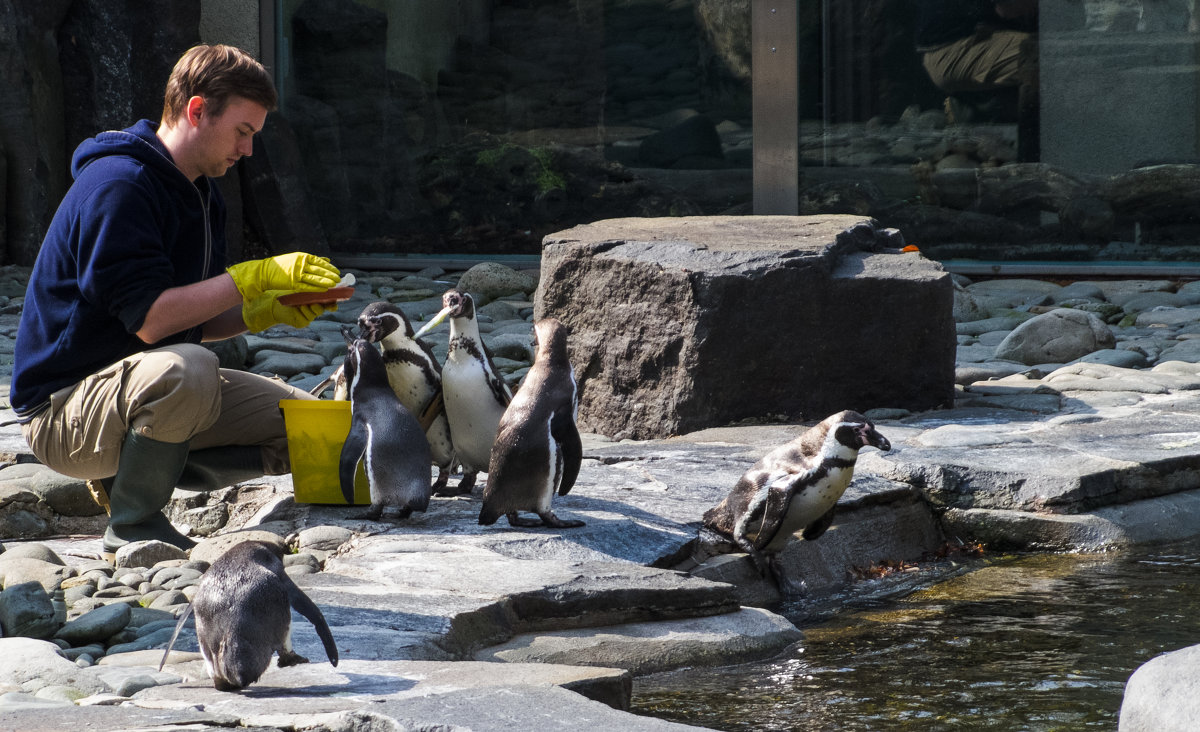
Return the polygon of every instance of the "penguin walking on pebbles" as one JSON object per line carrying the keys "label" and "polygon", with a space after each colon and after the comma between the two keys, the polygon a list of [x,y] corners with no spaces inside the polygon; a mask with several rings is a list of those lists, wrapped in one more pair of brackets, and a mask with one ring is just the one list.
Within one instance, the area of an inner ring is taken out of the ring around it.
{"label": "penguin walking on pebbles", "polygon": [[512,399],[511,391],[496,369],[480,336],[471,294],[452,289],[443,294],[443,309],[416,334],[417,339],[450,317],[449,347],[442,373],[443,397],[456,459],[462,465],[463,477],[459,485],[459,492],[465,492],[473,486],[478,472],[487,470],[500,419]]}
{"label": "penguin walking on pebbles", "polygon": [[[567,350],[567,329],[555,319],[543,319],[535,325],[536,356],[523,384],[502,416],[491,455],[479,523],[490,526],[503,514],[512,526],[546,526],[564,528],[584,526],[584,521],[559,519],[550,509],[553,494],[567,495],[578,475],[582,458],[582,444],[575,421],[577,410],[577,388]],[[540,519],[526,519],[518,516],[519,511],[535,512]]]}
{"label": "penguin walking on pebbles", "polygon": [[741,550],[748,554],[764,578],[769,570],[781,590],[792,586],[775,562],[776,556],[798,530],[808,542],[818,538],[831,526],[837,502],[850,484],[859,449],[868,445],[887,452],[892,446],[863,415],[852,411],[842,411],[827,418],[788,443],[773,450],[742,475],[730,493],[716,506],[706,511],[693,559],[699,561],[716,554]]}
{"label": "penguin walking on pebbles", "polygon": [[340,455],[339,476],[342,492],[348,504],[353,502],[355,473],[359,461],[363,460],[370,489],[371,508],[363,517],[374,521],[381,517],[386,507],[398,509],[398,518],[405,519],[414,511],[426,511],[431,495],[430,467],[433,461],[430,446],[416,417],[405,408],[389,384],[383,358],[377,348],[362,338],[354,338],[348,325],[342,331],[349,344],[347,357],[344,364],[351,405],[351,426]]}
{"label": "penguin walking on pebbles", "polygon": [[308,659],[296,653],[291,644],[291,610],[294,609],[313,624],[322,642],[329,662],[336,667],[338,663],[338,651],[323,614],[284,571],[281,545],[251,540],[235,545],[215,561],[201,579],[194,598],[180,617],[159,666],[160,671],[189,615],[194,614],[199,647],[208,672],[217,691],[233,691],[243,689],[258,680],[269,666],[272,656],[277,653],[279,667],[307,663]]}
{"label": "penguin walking on pebbles", "polygon": [[439,468],[438,477],[433,484],[433,495],[457,495],[459,491],[447,489],[448,478],[454,462],[454,451],[448,421],[445,414],[442,393],[441,367],[430,348],[425,342],[417,340],[412,325],[400,308],[391,303],[382,301],[369,304],[358,317],[359,333],[367,341],[380,344],[388,382],[404,407],[417,417],[425,431],[432,455],[433,464]]}

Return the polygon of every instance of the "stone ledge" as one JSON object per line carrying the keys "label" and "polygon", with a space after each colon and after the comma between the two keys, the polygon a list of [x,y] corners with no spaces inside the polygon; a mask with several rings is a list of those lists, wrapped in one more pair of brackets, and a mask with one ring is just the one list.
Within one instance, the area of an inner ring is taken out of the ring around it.
{"label": "stone ledge", "polygon": [[641,675],[695,665],[712,666],[746,662],[774,655],[790,644],[801,639],[801,632],[782,616],[757,608],[745,608],[734,613],[686,620],[628,624],[570,631],[558,631],[518,635],[503,644],[481,650],[474,657],[480,661],[567,663],[583,666],[617,667]]}
{"label": "stone ledge", "polygon": [[1200,524],[1200,490],[1193,490],[1103,508],[1084,514],[1042,514],[1016,510],[988,509],[950,509],[941,517],[946,533],[982,542],[990,549],[1000,550],[1099,551],[1133,544],[1169,541],[1194,537]]}

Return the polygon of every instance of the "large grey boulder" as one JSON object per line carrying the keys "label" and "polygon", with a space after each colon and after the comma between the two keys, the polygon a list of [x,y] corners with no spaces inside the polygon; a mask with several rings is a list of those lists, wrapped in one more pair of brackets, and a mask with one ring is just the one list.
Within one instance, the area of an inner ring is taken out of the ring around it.
{"label": "large grey boulder", "polygon": [[611,436],[642,438],[662,437],[751,418],[819,419],[839,410],[891,407],[922,411],[949,402],[953,396],[955,345],[952,281],[941,266],[916,254],[902,254],[895,247],[903,242],[894,230],[878,231],[871,219],[846,215],[802,217],[699,217],[605,220],[546,236],[534,318],[556,317],[570,329],[570,350],[580,389],[579,423],[583,429]]}
{"label": "large grey boulder", "polygon": [[1033,318],[1019,325],[997,346],[995,355],[996,359],[1013,361],[1030,365],[1045,363],[1065,363],[1102,349],[1113,349],[1117,343],[1110,327],[1094,314],[1080,310],[1066,309],[1056,309]]}
{"label": "large grey boulder", "polygon": [[1200,717],[1200,696],[1196,692],[1200,679],[1200,646],[1193,646],[1155,657],[1138,668],[1127,682],[1119,716],[1119,732],[1181,732],[1194,729]]}

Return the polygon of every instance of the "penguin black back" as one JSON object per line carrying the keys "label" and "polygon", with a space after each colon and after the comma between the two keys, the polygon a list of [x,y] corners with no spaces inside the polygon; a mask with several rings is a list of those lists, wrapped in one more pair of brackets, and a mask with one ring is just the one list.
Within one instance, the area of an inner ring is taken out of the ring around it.
{"label": "penguin black back", "polygon": [[323,614],[284,571],[281,546],[259,541],[245,541],[234,546],[215,561],[202,578],[193,601],[181,616],[163,657],[164,663],[189,614],[194,614],[200,650],[216,689],[223,691],[240,690],[257,681],[269,666],[272,655],[278,653],[280,667],[308,662],[306,658],[293,652],[291,642],[291,608],[314,624],[330,663],[336,667],[339,654]]}
{"label": "penguin black back", "polygon": [[[504,514],[513,526],[545,525],[558,528],[583,526],[583,521],[559,519],[550,509],[552,494],[567,495],[577,479],[582,459],[582,443],[576,426],[577,390],[567,350],[567,330],[555,319],[543,319],[536,324],[537,356],[523,384],[502,416],[492,451],[479,523],[488,526]],[[518,511],[531,511],[538,514],[540,521],[519,518]]]}
{"label": "penguin black back", "polygon": [[365,339],[353,337],[346,328],[344,334],[349,342],[345,366],[351,402],[351,426],[343,446],[339,462],[339,482],[347,503],[353,503],[355,471],[360,460],[364,461],[371,494],[371,509],[366,518],[378,518],[387,505],[399,510],[401,518],[406,518],[413,510],[425,511],[430,500],[432,455],[425,434],[415,416],[404,407],[389,383],[382,355]]}

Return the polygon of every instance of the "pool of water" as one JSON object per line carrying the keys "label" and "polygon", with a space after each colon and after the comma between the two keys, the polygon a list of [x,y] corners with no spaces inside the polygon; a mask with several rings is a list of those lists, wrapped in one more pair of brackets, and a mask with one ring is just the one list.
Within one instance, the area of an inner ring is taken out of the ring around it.
{"label": "pool of water", "polygon": [[856,600],[820,622],[805,621],[803,606],[779,608],[804,630],[804,640],[781,657],[759,663],[712,669],[689,669],[637,679],[634,687],[633,712],[723,730],[937,731],[942,730],[1115,730],[1125,681],[1139,665],[1160,653],[1200,643],[1200,541],[1096,555],[1045,555],[991,559],[973,571],[888,601]]}

